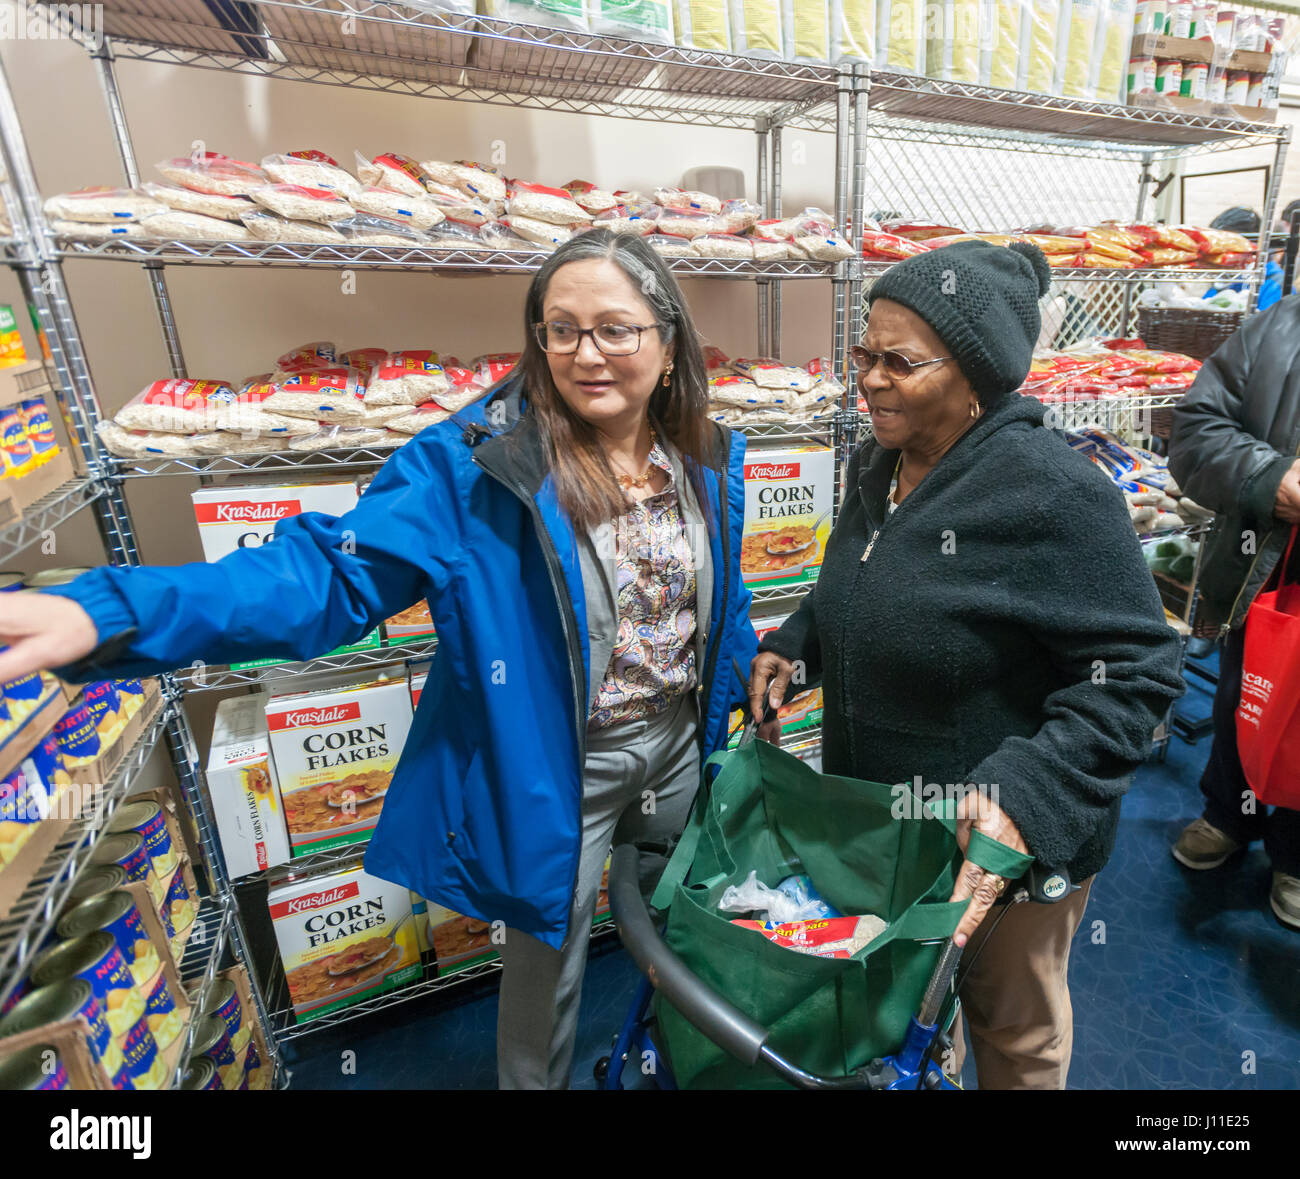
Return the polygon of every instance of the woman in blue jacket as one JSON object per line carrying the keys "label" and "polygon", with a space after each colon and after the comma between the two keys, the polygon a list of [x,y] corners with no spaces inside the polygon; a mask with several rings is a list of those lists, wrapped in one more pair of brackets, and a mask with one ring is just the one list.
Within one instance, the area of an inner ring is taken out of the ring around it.
{"label": "woman in blue jacket", "polygon": [[[524,354],[512,378],[470,409],[424,431],[389,458],[355,509],[339,519],[313,512],[281,521],[270,544],[203,565],[95,569],[49,596],[5,595],[0,603],[0,679],[46,666],[74,680],[155,673],[200,660],[221,664],[270,655],[301,661],[358,639],[384,619],[426,598],[439,636],[438,651],[364,864],[368,871],[504,931],[498,1046],[500,1081],[504,1087],[567,1087],[588,937],[603,865],[612,839],[663,842],[683,826],[704,757],[725,745],[729,713],[744,700],[736,665],[746,670],[757,647],[740,570],[744,439],[706,419],[706,370],[686,301],[664,263],[639,237],[592,231],[559,248],[537,274],[526,297]],[[664,860],[647,855],[644,876],[649,887]]]}

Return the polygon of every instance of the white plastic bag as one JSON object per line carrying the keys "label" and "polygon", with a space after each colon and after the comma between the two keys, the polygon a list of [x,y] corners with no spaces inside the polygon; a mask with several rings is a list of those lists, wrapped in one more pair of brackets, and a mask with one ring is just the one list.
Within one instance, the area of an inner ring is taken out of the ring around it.
{"label": "white plastic bag", "polygon": [[224,196],[200,192],[177,185],[146,181],[141,186],[142,190],[166,207],[181,212],[187,212],[232,221],[239,221],[243,213],[255,211],[259,206],[245,196]]}
{"label": "white plastic bag", "polygon": [[204,152],[196,158],[178,157],[159,162],[156,167],[163,176],[174,183],[197,191],[228,196],[248,195],[252,188],[267,184],[269,179],[259,166],[243,161],[239,161],[215,152]]}
{"label": "white plastic bag", "polygon": [[273,181],[279,184],[295,185],[338,192],[348,198],[364,187],[353,175],[340,166],[336,160],[324,153],[312,149],[281,154],[268,155],[261,160],[261,167]]}
{"label": "white plastic bag", "polygon": [[752,870],[741,885],[733,885],[724,890],[718,905],[720,912],[757,913],[758,919],[776,924],[818,919],[824,911],[825,902],[819,899],[808,899],[802,903],[794,897],[757,882],[757,870]]}
{"label": "white plastic bag", "polygon": [[507,194],[507,184],[495,168],[469,161],[446,162],[437,160],[426,160],[420,165],[431,180],[452,189],[460,191],[476,198],[478,202],[503,202]]}
{"label": "white plastic bag", "polygon": [[354,215],[354,209],[338,192],[290,184],[275,184],[256,187],[248,194],[258,204],[287,219],[331,223],[342,221]]}
{"label": "white plastic bag", "polygon": [[[879,4],[875,0],[830,0],[828,7],[830,59],[835,63],[846,62],[870,63],[874,55]],[[796,6],[804,1],[796,0]]]}
{"label": "white plastic bag", "polygon": [[413,196],[371,186],[359,190],[349,198],[352,207],[359,212],[386,218],[407,224],[417,230],[428,230],[446,218],[443,212],[429,196]]}
{"label": "white plastic bag", "polygon": [[926,57],[926,0],[893,0],[892,3],[877,4],[876,62],[877,68],[897,73],[924,74]]}
{"label": "white plastic bag", "polygon": [[506,204],[507,215],[511,217],[521,216],[561,226],[572,226],[591,221],[592,215],[580,207],[567,191],[525,182],[517,182],[509,193]]}
{"label": "white plastic bag", "polygon": [[267,242],[282,242],[298,244],[323,244],[340,245],[346,240],[336,229],[323,223],[289,220],[260,207],[240,214],[240,221],[255,239]]}
{"label": "white plastic bag", "polygon": [[926,56],[928,76],[950,81],[978,83],[980,75],[980,23],[987,6],[980,0],[943,0],[932,6],[927,29],[927,47]]}
{"label": "white plastic bag", "polygon": [[244,225],[209,216],[167,209],[162,212],[146,217],[139,222],[141,236],[165,240],[214,240],[237,241],[251,240],[252,235]]}
{"label": "white plastic bag", "polygon": [[984,18],[987,22],[980,48],[980,84],[1012,90],[1017,86],[1022,17],[1022,10],[1026,5],[1026,0],[987,0]]}
{"label": "white plastic bag", "polygon": [[369,161],[358,152],[356,156],[357,173],[363,185],[384,188],[414,196],[423,195],[427,190],[428,174],[419,163],[410,157],[394,152],[381,153]]}
{"label": "white plastic bag", "polygon": [[831,60],[829,6],[825,0],[782,0],[782,33],[786,56],[790,60],[798,62],[825,63]]}
{"label": "white plastic bag", "polygon": [[52,196],[45,201],[43,211],[47,218],[96,223],[118,223],[138,221],[150,215],[167,211],[168,206],[153,195],[141,189],[94,187]]}
{"label": "white plastic bag", "polygon": [[598,35],[648,41],[665,45],[673,45],[672,14],[670,0],[587,0],[591,32]]}

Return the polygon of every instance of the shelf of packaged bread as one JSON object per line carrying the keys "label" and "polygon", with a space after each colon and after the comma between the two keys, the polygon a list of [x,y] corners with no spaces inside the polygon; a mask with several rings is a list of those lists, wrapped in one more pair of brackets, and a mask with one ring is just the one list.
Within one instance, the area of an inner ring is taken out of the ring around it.
{"label": "shelf of packaged bread", "polygon": [[1215,144],[1227,148],[1279,143],[1288,134],[1286,126],[1245,121],[1238,118],[1199,114],[1167,108],[1123,105],[1005,89],[871,69],[868,103],[871,116],[883,115],[958,126],[998,128],[1001,132],[1044,141],[1064,140],[1129,145],[1135,150]]}
{"label": "shelf of packaged bread", "polygon": [[[57,238],[60,255],[67,260],[102,259],[135,262],[160,261],[172,265],[199,265],[241,267],[380,269],[410,271],[432,271],[453,275],[531,273],[539,270],[550,254],[544,251],[476,250],[419,245],[404,246],[299,244],[284,242],[240,241],[158,240],[126,237],[86,240],[61,235]],[[813,261],[756,261],[752,259],[666,256],[670,271],[682,278],[777,279],[815,279],[835,276],[837,263]]]}
{"label": "shelf of packaged bread", "polygon": [[[497,976],[501,968],[499,957],[446,970],[439,978],[436,964],[426,965],[424,973],[434,975],[300,1023],[296,1018],[282,971],[275,972],[277,976],[269,989],[268,1018],[277,1041],[282,1045],[288,1041],[347,1023],[370,1014],[472,982]],[[592,928],[591,945],[600,946],[617,935],[613,920],[602,920]]]}
{"label": "shelf of packaged bread", "polygon": [[[814,131],[833,121],[836,70],[829,66],[687,49],[653,42],[430,9],[426,5],[350,0],[345,8],[335,0],[272,0],[255,6],[178,6],[169,0],[132,0],[129,13],[109,5],[102,24],[119,56],[155,62],[435,98],[752,130],[754,119],[793,107],[785,116]],[[77,33],[71,14],[62,17],[70,36]]]}
{"label": "shelf of packaged bread", "polygon": [[[49,531],[59,526],[105,493],[102,486],[84,478],[75,478],[62,484],[25,507],[20,507],[11,499],[0,498],[0,516],[7,511],[11,517],[7,522],[0,525],[0,561],[6,561],[34,543],[43,539]],[[5,487],[0,483],[0,493]]]}
{"label": "shelf of packaged bread", "polygon": [[257,687],[268,680],[297,679],[315,674],[342,671],[358,671],[431,659],[437,649],[437,639],[431,636],[407,642],[336,653],[306,661],[288,662],[269,661],[262,663],[235,666],[197,664],[178,669],[175,674],[180,686],[187,692],[222,690],[240,687]]}
{"label": "shelf of packaged bread", "polygon": [[[141,710],[126,725],[116,743],[92,761],[64,773],[60,791],[52,801],[51,812],[0,874],[0,1005],[21,981],[29,961],[48,938],[79,873],[89,862],[102,835],[161,740],[171,712],[158,691],[156,681],[150,681]],[[68,704],[67,698],[55,700],[56,712],[61,716]]]}

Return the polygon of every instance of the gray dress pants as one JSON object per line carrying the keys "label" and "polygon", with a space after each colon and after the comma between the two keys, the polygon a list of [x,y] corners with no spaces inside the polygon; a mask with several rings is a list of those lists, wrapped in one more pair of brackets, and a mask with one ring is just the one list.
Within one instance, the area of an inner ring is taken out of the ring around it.
{"label": "gray dress pants", "polygon": [[[526,933],[507,928],[501,950],[503,968],[498,1016],[498,1074],[501,1089],[568,1089],[581,991],[593,914],[605,862],[613,843],[666,840],[678,834],[685,824],[700,778],[696,693],[690,691],[658,715],[590,732],[583,781],[581,854],[567,937],[562,950],[554,950]],[[667,862],[663,856],[642,854],[641,886],[647,901]]]}

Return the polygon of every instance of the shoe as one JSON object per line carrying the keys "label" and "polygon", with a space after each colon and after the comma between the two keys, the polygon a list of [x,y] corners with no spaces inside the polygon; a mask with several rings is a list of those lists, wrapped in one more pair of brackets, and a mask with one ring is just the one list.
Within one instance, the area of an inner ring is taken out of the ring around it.
{"label": "shoe", "polygon": [[1195,820],[1184,829],[1172,849],[1173,856],[1181,864],[1190,869],[1197,870],[1213,869],[1221,865],[1234,853],[1243,846],[1202,817]]}
{"label": "shoe", "polygon": [[1280,922],[1292,929],[1300,931],[1300,878],[1280,872],[1274,872],[1270,900],[1271,908]]}

